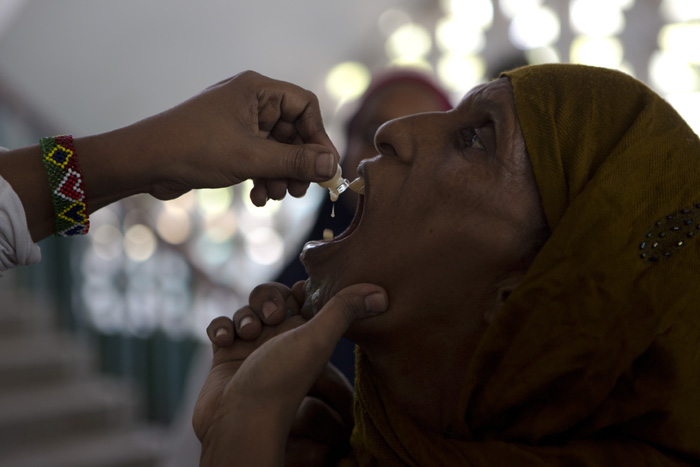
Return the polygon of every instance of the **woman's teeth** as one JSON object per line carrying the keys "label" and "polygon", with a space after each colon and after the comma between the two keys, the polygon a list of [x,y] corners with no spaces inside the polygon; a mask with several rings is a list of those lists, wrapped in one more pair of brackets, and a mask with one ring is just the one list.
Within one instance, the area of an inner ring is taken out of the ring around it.
{"label": "woman's teeth", "polygon": [[323,230],[323,240],[328,241],[333,240],[334,236],[334,233],[332,229],[327,228]]}

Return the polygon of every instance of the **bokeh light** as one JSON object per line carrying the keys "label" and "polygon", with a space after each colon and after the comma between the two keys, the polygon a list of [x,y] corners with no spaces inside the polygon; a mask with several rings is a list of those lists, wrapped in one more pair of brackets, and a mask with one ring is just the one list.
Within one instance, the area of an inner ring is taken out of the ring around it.
{"label": "bokeh light", "polygon": [[523,50],[537,48],[552,45],[559,39],[561,27],[560,20],[556,13],[549,7],[544,6],[525,11],[517,15],[512,21],[509,28],[509,37],[513,45]]}
{"label": "bokeh light", "polygon": [[419,63],[425,60],[425,56],[429,53],[432,47],[432,41],[430,32],[424,27],[415,23],[408,23],[396,29],[389,37],[386,42],[385,48],[387,55],[391,61],[406,64]]}
{"label": "bokeh light", "polygon": [[402,26],[412,22],[411,16],[404,10],[396,8],[391,8],[384,11],[378,18],[377,23],[379,31],[386,37],[388,37],[395,31]]}
{"label": "bokeh light", "polygon": [[236,234],[238,226],[237,214],[233,211],[227,211],[220,216],[206,220],[205,228],[204,232],[212,242],[218,243],[227,242]]}
{"label": "bokeh light", "polygon": [[572,42],[570,54],[570,62],[575,63],[611,68],[615,69],[619,68],[622,63],[624,52],[622,44],[619,39],[612,37],[577,36]]}
{"label": "bokeh light", "polygon": [[367,67],[359,62],[348,61],[339,64],[331,69],[326,78],[325,84],[328,94],[337,101],[342,102],[358,98],[366,89],[370,82],[371,76]]}
{"label": "bokeh light", "polygon": [[570,23],[574,32],[578,34],[600,37],[603,36],[612,36],[620,34],[624,30],[625,24],[625,17],[620,7],[610,0],[571,0],[570,5]]}
{"label": "bokeh light", "polygon": [[212,240],[210,236],[204,233],[197,239],[194,253],[195,257],[194,259],[205,268],[215,267],[224,263],[230,259],[232,252],[232,245],[227,242],[220,242]]}
{"label": "bokeh light", "polygon": [[273,229],[262,227],[250,231],[246,236],[246,251],[251,260],[259,264],[266,265],[270,265],[280,260],[284,253],[284,242],[279,233]]}
{"label": "bokeh light", "polygon": [[484,59],[477,55],[443,55],[439,60],[437,69],[437,73],[443,85],[451,91],[459,94],[463,94],[482,81],[486,70]]}
{"label": "bokeh light", "polygon": [[531,10],[538,9],[541,5],[543,0],[499,0],[499,9],[506,18],[512,19],[521,14]]}
{"label": "bokeh light", "polygon": [[554,47],[550,46],[545,46],[532,49],[525,51],[525,55],[528,63],[533,65],[537,64],[554,63],[560,63],[561,61],[560,54]]}
{"label": "bokeh light", "polygon": [[91,238],[92,243],[95,254],[100,258],[106,261],[112,260],[120,256],[123,252],[122,243],[122,233],[115,225],[108,223],[107,224],[97,225],[93,230]]}
{"label": "bokeh light", "polygon": [[467,22],[466,24],[453,15],[449,15],[438,20],[435,31],[437,46],[444,52],[459,55],[473,54],[481,52],[484,48],[486,44],[486,36],[482,29],[473,27]]}
{"label": "bokeh light", "polygon": [[468,27],[486,29],[492,26],[493,20],[493,4],[491,0],[441,0],[441,6],[443,11],[456,17],[460,17],[464,18],[463,24]]}
{"label": "bokeh light", "polygon": [[660,6],[660,11],[664,18],[671,22],[679,22],[696,20],[700,19],[700,1],[696,0],[663,0]]}
{"label": "bokeh light", "polygon": [[700,135],[700,92],[694,92],[692,93],[676,93],[666,96],[667,101],[673,106],[689,125],[696,134]]}
{"label": "bokeh light", "polygon": [[213,217],[221,214],[228,210],[233,199],[233,190],[230,186],[225,188],[211,189],[205,189],[197,190],[197,208],[204,218]]}
{"label": "bokeh light", "polygon": [[152,231],[148,226],[141,224],[135,224],[128,228],[125,234],[123,243],[125,252],[130,259],[137,262],[142,262],[148,260],[156,250],[157,242],[156,238]]}
{"label": "bokeh light", "polygon": [[699,79],[697,71],[682,57],[676,54],[658,51],[651,55],[649,63],[649,69],[650,79],[656,89],[663,93],[687,93],[692,92],[698,89]]}
{"label": "bokeh light", "polygon": [[659,48],[663,51],[674,54],[690,63],[700,65],[700,21],[693,23],[688,23],[670,24],[666,25],[660,30],[658,38]]}
{"label": "bokeh light", "polygon": [[192,229],[190,217],[187,211],[176,204],[172,203],[164,203],[163,209],[157,218],[156,224],[158,233],[162,239],[168,243],[176,245],[185,242],[190,236]]}

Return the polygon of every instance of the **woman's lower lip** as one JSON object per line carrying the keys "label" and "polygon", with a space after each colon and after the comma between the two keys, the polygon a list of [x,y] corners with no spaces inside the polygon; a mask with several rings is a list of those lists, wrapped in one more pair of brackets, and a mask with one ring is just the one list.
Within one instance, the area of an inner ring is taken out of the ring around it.
{"label": "woman's lower lip", "polygon": [[316,248],[328,243],[328,241],[322,240],[311,240],[313,241],[309,241],[303,246],[302,251],[302,255],[303,255],[308,251],[312,249]]}
{"label": "woman's lower lip", "polygon": [[341,242],[335,242],[327,240],[313,240],[308,242],[303,246],[302,251],[300,255],[301,260],[305,263],[308,256],[312,256],[320,254],[328,250],[333,250],[333,246],[337,245]]}

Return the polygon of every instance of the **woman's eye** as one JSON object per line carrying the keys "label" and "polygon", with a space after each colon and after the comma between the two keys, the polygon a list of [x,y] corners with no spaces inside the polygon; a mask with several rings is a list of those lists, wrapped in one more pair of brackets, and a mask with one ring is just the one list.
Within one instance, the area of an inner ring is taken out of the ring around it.
{"label": "woman's eye", "polygon": [[468,149],[472,149],[485,150],[485,147],[476,133],[473,129],[465,130],[462,134],[462,138],[464,147]]}
{"label": "woman's eye", "polygon": [[471,144],[471,148],[476,149],[485,150],[485,147],[481,141],[476,133],[475,133],[472,138],[470,144]]}

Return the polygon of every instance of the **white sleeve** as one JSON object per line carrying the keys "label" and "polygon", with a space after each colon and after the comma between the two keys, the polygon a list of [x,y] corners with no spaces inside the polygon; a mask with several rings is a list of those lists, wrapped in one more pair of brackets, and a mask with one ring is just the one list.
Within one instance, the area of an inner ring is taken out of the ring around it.
{"label": "white sleeve", "polygon": [[39,246],[33,242],[29,231],[23,206],[19,198],[9,183],[0,176],[0,272],[10,269],[18,265],[28,265],[36,263],[41,260],[41,252]]}

